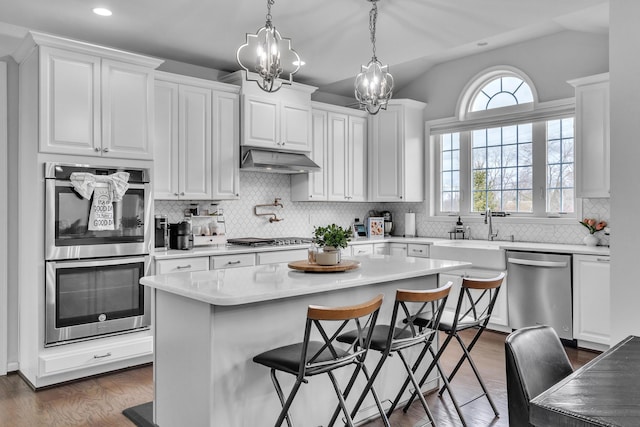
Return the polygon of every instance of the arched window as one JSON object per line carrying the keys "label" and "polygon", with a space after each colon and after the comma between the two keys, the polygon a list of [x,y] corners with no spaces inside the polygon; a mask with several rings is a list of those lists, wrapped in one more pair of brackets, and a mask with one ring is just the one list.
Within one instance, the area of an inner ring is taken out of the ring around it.
{"label": "arched window", "polygon": [[533,94],[529,85],[522,79],[518,77],[507,75],[509,76],[501,76],[493,79],[477,90],[471,101],[469,110],[470,112],[481,111],[533,102]]}
{"label": "arched window", "polygon": [[533,83],[525,73],[513,67],[507,66],[499,66],[485,70],[472,78],[463,90],[459,99],[457,108],[459,121],[485,118],[513,113],[520,113],[534,110],[537,103],[537,94]]}

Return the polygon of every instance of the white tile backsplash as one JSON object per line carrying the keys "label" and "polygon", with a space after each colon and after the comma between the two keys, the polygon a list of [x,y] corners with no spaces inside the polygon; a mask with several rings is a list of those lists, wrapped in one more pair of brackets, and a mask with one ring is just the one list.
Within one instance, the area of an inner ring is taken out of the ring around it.
{"label": "white tile backsplash", "polygon": [[[448,238],[456,219],[452,217],[451,222],[430,221],[425,203],[354,203],[332,202],[292,202],[290,195],[290,175],[250,172],[242,172],[240,174],[240,190],[241,198],[238,200],[218,202],[218,207],[224,209],[227,237],[262,237],[311,236],[314,226],[335,223],[342,226],[350,225],[356,217],[365,220],[370,210],[388,210],[392,212],[394,224],[394,234],[402,234],[404,227],[404,213],[411,211],[416,212],[416,229],[418,236],[423,236]],[[552,225],[515,222],[512,217],[506,221],[494,217],[494,227],[499,229],[499,240],[506,240],[510,235],[514,235],[516,241],[551,243],[581,244],[588,231],[576,221],[575,225]],[[155,213],[168,215],[169,222],[177,222],[183,218],[185,209],[192,203],[196,202],[155,200]],[[601,220],[609,221],[610,213],[609,199],[583,199],[582,203],[583,217],[592,217]],[[259,213],[274,212],[283,221],[270,223],[267,216],[254,216],[254,205],[272,203],[275,198],[279,198],[284,207],[271,207],[259,208]],[[487,226],[482,223],[475,222],[470,224],[472,237],[476,239],[486,239]],[[609,237],[600,232],[598,235],[601,246],[609,244]],[[210,202],[199,201],[200,209],[211,209]]]}

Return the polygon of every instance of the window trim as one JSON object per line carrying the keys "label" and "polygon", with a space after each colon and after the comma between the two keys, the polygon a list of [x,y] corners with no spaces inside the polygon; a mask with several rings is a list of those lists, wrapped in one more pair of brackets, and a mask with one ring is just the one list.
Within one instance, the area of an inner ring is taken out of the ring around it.
{"label": "window trim", "polygon": [[[541,140],[545,143],[534,145],[534,188],[542,188],[542,195],[546,197],[546,121],[575,115],[575,97],[557,100],[540,103],[534,111],[509,114],[505,116],[461,121],[456,117],[434,120],[425,122],[425,133],[428,137],[427,163],[431,169],[428,173],[429,189],[429,212],[430,220],[437,221],[451,221],[452,217],[459,215],[467,220],[474,222],[474,218],[482,217],[477,213],[471,212],[468,207],[459,213],[440,212],[439,207],[440,176],[439,172],[440,168],[439,135],[446,133],[461,132],[460,140],[461,148],[460,156],[461,184],[466,177],[462,177],[462,170],[469,176],[470,172],[470,151],[466,148],[470,146],[470,132],[476,128],[506,126],[530,121],[534,124],[533,135],[534,141]],[[574,224],[577,218],[582,218],[582,204],[576,196],[575,211],[571,214],[546,213],[546,203],[538,204],[531,213],[514,213],[505,218],[500,221],[537,224]],[[470,189],[461,188],[460,207],[470,195]],[[536,123],[540,129],[536,130]]]}

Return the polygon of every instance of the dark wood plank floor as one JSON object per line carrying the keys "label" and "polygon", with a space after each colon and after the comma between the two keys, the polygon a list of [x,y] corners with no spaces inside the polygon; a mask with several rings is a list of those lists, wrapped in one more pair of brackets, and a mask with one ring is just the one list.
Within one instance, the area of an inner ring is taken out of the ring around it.
{"label": "dark wood plank floor", "polygon": [[[132,423],[121,414],[122,409],[153,400],[153,378],[152,367],[146,366],[33,392],[17,374],[11,374],[0,378],[0,427],[71,427],[80,426],[103,427],[133,427]],[[472,355],[502,415],[496,419],[487,401],[483,398],[465,406],[463,410],[472,426],[477,427],[490,426],[495,427],[508,425],[504,354],[504,334],[485,332]],[[460,425],[454,409],[448,397],[440,398],[435,393],[428,396],[427,400],[439,427]],[[452,384],[460,400],[477,395],[480,389],[466,364]],[[422,407],[416,401],[406,415],[400,409],[393,414],[391,422],[394,427],[411,427],[423,425],[425,417]],[[568,348],[567,352],[574,368],[581,366],[596,356],[596,353]],[[445,353],[443,359],[445,370],[451,370],[460,352],[453,342]],[[383,426],[379,421],[367,423],[366,427]]]}

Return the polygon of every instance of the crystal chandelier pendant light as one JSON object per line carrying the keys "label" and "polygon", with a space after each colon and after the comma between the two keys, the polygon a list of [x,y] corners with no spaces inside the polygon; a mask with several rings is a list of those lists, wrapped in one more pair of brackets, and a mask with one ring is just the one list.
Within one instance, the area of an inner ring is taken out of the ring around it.
{"label": "crystal chandelier pendant light", "polygon": [[372,8],[369,15],[369,23],[373,55],[371,61],[365,66],[361,66],[361,71],[357,76],[355,82],[355,96],[361,108],[373,115],[377,114],[381,108],[386,110],[388,102],[392,95],[394,83],[393,77],[388,71],[388,65],[384,65],[377,59],[376,54],[375,37],[377,17],[377,0],[366,0],[372,2]]}
{"label": "crystal chandelier pendant light", "polygon": [[259,29],[256,34],[246,34],[246,42],[237,51],[237,62],[246,72],[246,80],[255,81],[261,89],[267,92],[274,92],[280,89],[283,84],[291,84],[293,75],[299,70],[301,63],[299,56],[291,47],[291,39],[283,38],[272,23],[271,7],[276,0],[267,0],[267,12],[265,26]]}

